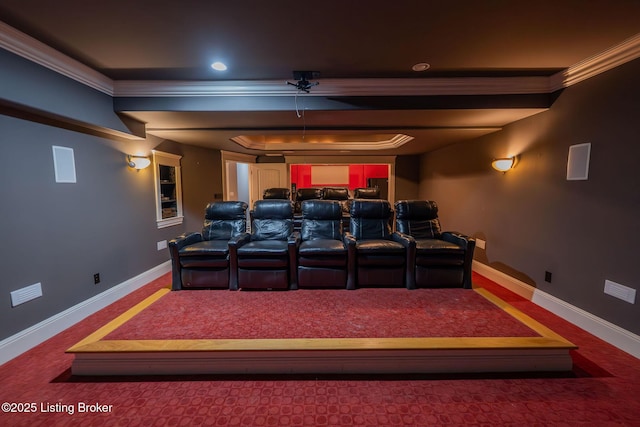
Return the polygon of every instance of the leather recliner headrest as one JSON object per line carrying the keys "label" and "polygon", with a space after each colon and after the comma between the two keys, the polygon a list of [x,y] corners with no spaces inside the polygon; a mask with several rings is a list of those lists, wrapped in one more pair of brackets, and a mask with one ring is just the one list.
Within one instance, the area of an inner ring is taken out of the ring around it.
{"label": "leather recliner headrest", "polygon": [[349,199],[349,190],[346,188],[335,188],[327,187],[323,189],[324,193],[324,200],[345,200]]}
{"label": "leather recliner headrest", "polygon": [[263,199],[281,199],[286,200],[290,199],[290,190],[287,188],[269,188],[264,190],[263,195]]}
{"label": "leather recliner headrest", "polygon": [[369,187],[367,188],[358,188],[354,190],[354,198],[359,199],[357,198],[368,199],[380,199],[380,188]]}
{"label": "leather recliner headrest", "polygon": [[301,201],[315,199],[322,199],[324,193],[321,188],[302,188],[297,190],[296,197],[296,201]]}
{"label": "leather recliner headrest", "polygon": [[246,210],[248,206],[247,203],[240,201],[221,201],[217,202],[212,202],[207,205],[205,209],[205,219],[213,220],[211,219],[226,220],[241,219],[246,218]]}
{"label": "leather recliner headrest", "polygon": [[381,219],[389,218],[392,213],[390,203],[386,200],[377,200],[355,199],[354,200],[351,206],[351,216],[358,218]]}
{"label": "leather recliner headrest", "polygon": [[253,212],[253,217],[260,219],[289,219],[293,218],[293,202],[286,200],[281,200],[273,199],[271,200],[259,200],[254,203]]}
{"label": "leather recliner headrest", "polygon": [[410,220],[432,220],[438,218],[438,207],[436,201],[422,200],[403,200],[395,203],[396,217],[397,219]]}
{"label": "leather recliner headrest", "polygon": [[307,200],[302,202],[302,214],[304,219],[319,220],[332,220],[341,219],[342,215],[342,209],[340,204],[338,201],[328,200]]}

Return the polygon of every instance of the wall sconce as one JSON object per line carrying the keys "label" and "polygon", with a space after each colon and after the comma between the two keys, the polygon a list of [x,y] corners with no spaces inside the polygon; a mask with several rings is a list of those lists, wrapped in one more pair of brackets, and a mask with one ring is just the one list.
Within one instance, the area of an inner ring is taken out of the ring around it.
{"label": "wall sconce", "polygon": [[131,155],[127,156],[128,166],[132,168],[140,170],[141,169],[143,169],[147,167],[151,164],[151,160],[147,157],[137,156],[129,156]]}
{"label": "wall sconce", "polygon": [[512,157],[508,158],[502,158],[494,159],[491,164],[494,169],[503,173],[511,169],[515,166],[516,162],[516,157]]}

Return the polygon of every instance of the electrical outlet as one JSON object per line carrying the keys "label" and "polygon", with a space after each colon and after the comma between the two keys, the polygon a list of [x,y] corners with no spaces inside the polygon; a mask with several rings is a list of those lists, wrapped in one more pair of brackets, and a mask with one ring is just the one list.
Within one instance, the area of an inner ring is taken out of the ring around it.
{"label": "electrical outlet", "polygon": [[476,238],[476,247],[480,249],[485,249],[486,247],[486,241],[482,239]]}
{"label": "electrical outlet", "polygon": [[157,250],[159,251],[167,248],[167,240],[157,241]]}
{"label": "electrical outlet", "polygon": [[548,271],[545,271],[545,276],[544,278],[545,282],[551,283],[552,279],[552,273]]}
{"label": "electrical outlet", "polygon": [[94,284],[99,284],[100,282],[100,275],[99,273],[95,273],[93,277],[94,277]]}

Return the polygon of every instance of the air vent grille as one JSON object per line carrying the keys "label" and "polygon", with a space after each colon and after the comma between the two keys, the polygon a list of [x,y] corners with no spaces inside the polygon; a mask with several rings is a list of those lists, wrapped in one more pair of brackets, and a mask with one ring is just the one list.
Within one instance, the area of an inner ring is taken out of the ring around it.
{"label": "air vent grille", "polygon": [[42,296],[42,290],[41,283],[38,283],[10,292],[11,298],[12,307],[15,307],[19,305],[34,299]]}

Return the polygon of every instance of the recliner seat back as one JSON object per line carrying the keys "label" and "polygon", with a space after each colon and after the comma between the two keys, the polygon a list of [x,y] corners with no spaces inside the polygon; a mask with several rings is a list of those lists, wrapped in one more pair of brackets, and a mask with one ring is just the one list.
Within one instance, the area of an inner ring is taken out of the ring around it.
{"label": "recliner seat back", "polygon": [[441,227],[438,215],[438,207],[435,201],[419,200],[405,201],[397,201],[395,205],[396,211],[396,229],[398,232],[410,235],[417,239],[439,239],[441,236]]}
{"label": "recliner seat back", "polygon": [[349,192],[348,188],[338,187],[324,187],[323,190],[323,198],[326,200],[335,200],[339,201],[342,208],[342,211],[346,214],[348,214],[350,209],[350,203]]}
{"label": "recliner seat back", "polygon": [[202,234],[204,240],[228,240],[237,235],[246,232],[246,210],[248,206],[245,202],[237,201],[223,201],[209,203],[205,209],[205,217]]}
{"label": "recliner seat back", "polygon": [[252,219],[251,241],[262,240],[287,240],[293,231],[293,206],[292,202],[285,200],[259,200],[254,203],[254,208],[252,212]]}
{"label": "recliner seat back", "polygon": [[389,224],[392,213],[390,203],[386,200],[365,200],[355,199],[352,204],[351,208],[350,231],[357,240],[384,239],[390,239],[391,229]]}
{"label": "recliner seat back", "polygon": [[295,209],[296,214],[301,212],[301,205],[304,201],[309,200],[316,200],[323,199],[324,195],[323,189],[319,188],[302,188],[297,190],[296,194]]}
{"label": "recliner seat back", "polygon": [[308,200],[303,202],[301,206],[303,218],[301,228],[301,239],[304,241],[320,239],[329,239],[340,240],[342,235],[342,222],[341,224],[342,212],[341,206],[338,201],[324,200]]}

